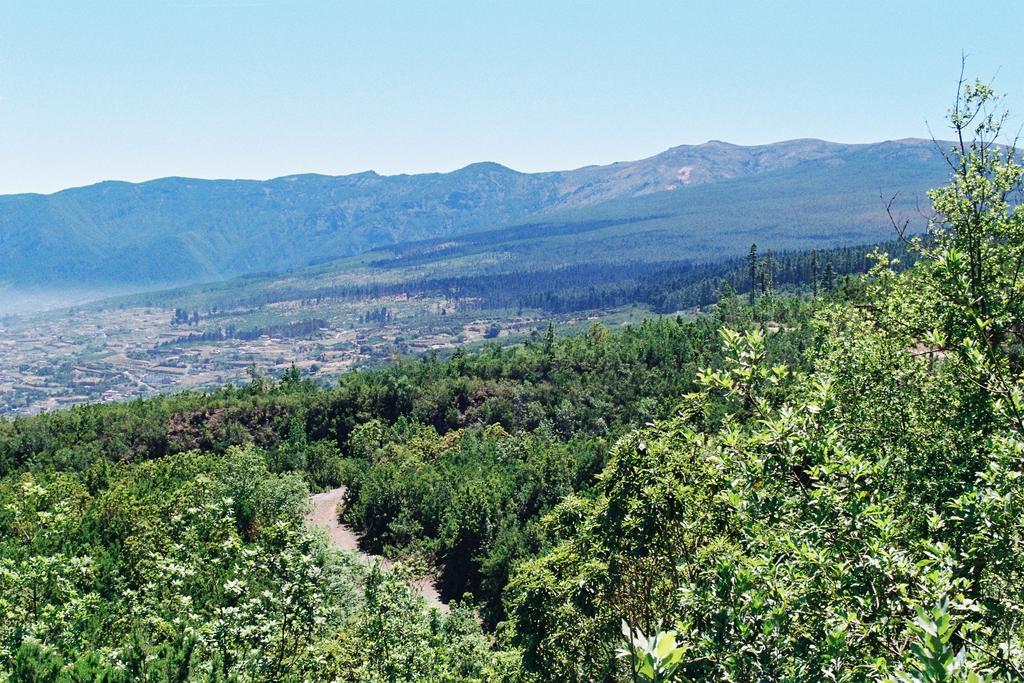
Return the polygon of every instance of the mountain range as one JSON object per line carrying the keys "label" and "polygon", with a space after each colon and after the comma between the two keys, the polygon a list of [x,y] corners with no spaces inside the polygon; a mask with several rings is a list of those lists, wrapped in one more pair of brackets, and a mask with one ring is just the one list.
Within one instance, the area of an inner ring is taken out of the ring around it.
{"label": "mountain range", "polygon": [[920,201],[925,190],[942,182],[945,170],[934,142],[914,139],[868,144],[843,144],[804,139],[759,146],[740,146],[717,141],[673,148],[643,160],[554,172],[521,173],[496,163],[477,163],[449,173],[384,176],[371,172],[343,176],[293,175],[263,181],[166,178],[140,183],[106,182],[47,195],[27,194],[0,196],[0,279],[11,291],[65,287],[140,289],[220,280],[256,273],[280,272],[385,248],[378,261],[435,259],[514,244],[516,252],[541,259],[588,258],[604,249],[606,259],[657,258],[705,260],[745,250],[752,241],[778,240],[795,247],[836,245],[879,236],[887,229],[881,196],[901,193],[909,201]]}

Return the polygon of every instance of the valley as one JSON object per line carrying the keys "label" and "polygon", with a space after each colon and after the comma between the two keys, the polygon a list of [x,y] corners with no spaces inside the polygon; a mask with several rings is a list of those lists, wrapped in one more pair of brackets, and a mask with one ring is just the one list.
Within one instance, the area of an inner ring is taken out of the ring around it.
{"label": "valley", "polygon": [[[118,401],[189,389],[208,389],[222,385],[247,383],[251,367],[276,377],[293,365],[318,382],[331,382],[344,370],[378,365],[403,357],[435,352],[446,354],[461,346],[472,348],[492,339],[510,343],[542,330],[550,320],[566,331],[599,319],[615,326],[620,320],[641,319],[646,309],[632,307],[550,316],[541,311],[496,311],[460,310],[455,300],[398,295],[345,304],[293,301],[205,316],[194,326],[172,325],[172,311],[164,308],[124,307],[78,309],[66,313],[0,319],[0,415],[27,415],[82,403]],[[240,326],[253,330],[249,339],[216,338],[225,327]],[[288,327],[297,323],[304,330],[293,337]]]}
{"label": "valley", "polygon": [[[683,261],[610,264],[574,262],[570,265],[516,273],[494,268],[494,252],[502,243],[492,240],[492,250],[460,259],[426,248],[380,252],[279,277],[243,278],[235,281],[110,299],[66,310],[0,318],[0,415],[28,415],[83,403],[108,402],[250,382],[254,374],[279,378],[293,365],[313,381],[330,385],[345,371],[378,367],[431,354],[446,357],[459,348],[472,352],[488,344],[516,345],[545,334],[550,324],[560,336],[584,332],[597,321],[612,330],[656,316],[692,316],[717,303],[726,291],[750,289],[748,259],[734,256],[699,265]],[[846,276],[867,271],[872,244],[807,251],[764,252],[761,265],[770,272],[768,287],[778,292],[799,293],[830,289]],[[913,257],[901,243],[883,242],[879,247],[909,265]],[[505,258],[503,268],[515,269],[517,261]]]}
{"label": "valley", "polygon": [[[805,140],[751,148],[718,143],[673,149],[647,160],[536,177],[485,163],[448,175],[330,179],[304,176],[273,181],[262,191],[252,184],[210,184],[174,179],[135,186],[116,184],[35,199],[7,197],[8,219],[26,206],[73,206],[76,217],[114,211],[122,228],[135,230],[129,243],[108,250],[118,267],[91,262],[92,273],[118,274],[120,291],[143,290],[45,312],[0,317],[0,414],[27,414],[90,401],[112,401],[248,381],[249,368],[277,377],[293,364],[319,382],[333,382],[341,371],[467,346],[472,349],[490,340],[514,344],[554,323],[564,334],[599,320],[613,327],[652,314],[691,313],[715,303],[725,282],[738,291],[751,287],[743,259],[755,241],[771,263],[769,277],[776,287],[807,287],[815,258],[821,279],[828,265],[835,276],[865,271],[868,245],[891,241],[895,235],[885,210],[886,197],[898,195],[894,210],[908,216],[943,173],[932,142],[915,140],[851,146]],[[167,254],[155,245],[134,253],[155,230],[176,231],[197,216],[234,222],[230,234],[211,227],[192,235],[200,251],[168,246],[175,259],[201,252],[205,263],[240,258],[249,265],[169,276]],[[338,200],[338,182],[346,188],[344,195],[364,208],[376,202],[371,223],[396,227],[383,246],[360,240],[361,228],[321,227],[308,234],[308,212]],[[511,212],[508,192],[541,181],[554,184],[547,200],[531,199],[533,209],[497,215],[481,207],[489,201]],[[474,220],[469,224],[424,217],[409,207],[429,204],[461,191],[457,206]],[[236,199],[252,210],[260,196],[291,207],[287,216],[264,204],[257,219],[230,208]],[[63,260],[88,252],[61,247],[54,268],[33,267],[34,277],[63,277]],[[0,261],[13,258],[21,267],[33,260],[16,249],[17,233],[7,233]],[[374,192],[418,191],[416,203],[394,205]],[[211,214],[191,203],[212,187],[219,198]],[[166,289],[151,281],[202,276],[209,280]],[[126,264],[147,269],[150,279],[124,279]],[[290,249],[317,257],[314,264],[295,265]],[[433,229],[424,231],[407,227],[411,210]],[[258,267],[271,271],[209,278]],[[122,229],[105,222],[104,233]],[[85,287],[94,277],[80,274]]]}
{"label": "valley", "polygon": [[1012,38],[1016,5],[997,2],[981,14],[935,3],[372,3],[260,2],[6,3],[0,49],[0,438],[0,683],[564,683],[821,683],[1024,683],[1024,169],[1018,123],[1024,64]]}

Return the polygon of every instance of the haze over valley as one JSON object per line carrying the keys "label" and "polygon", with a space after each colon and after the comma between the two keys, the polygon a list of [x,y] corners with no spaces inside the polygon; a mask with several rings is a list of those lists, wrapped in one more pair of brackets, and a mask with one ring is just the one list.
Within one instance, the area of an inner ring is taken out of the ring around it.
{"label": "haze over valley", "polygon": [[[137,184],[110,182],[53,194],[0,196],[1,273],[8,283],[0,295],[7,317],[0,322],[6,342],[0,350],[0,411],[29,413],[84,401],[111,400],[244,381],[251,364],[279,374],[294,362],[313,377],[327,380],[346,369],[499,337],[521,340],[553,318],[569,325],[593,320],[634,321],[651,312],[687,311],[712,302],[710,294],[680,296],[678,306],[654,305],[642,282],[720,275],[756,241],[764,251],[794,252],[881,243],[894,238],[885,203],[898,194],[895,211],[910,212],[945,172],[936,142],[908,140],[859,145],[796,140],[750,148],[719,142],[673,148],[647,160],[528,175],[491,163],[475,164],[451,173],[384,177],[371,173],[339,177],[300,175],[265,181],[217,181],[171,178]],[[31,310],[68,308],[75,310],[32,315]]]}
{"label": "haze over valley", "polygon": [[1024,155],[1018,149],[1024,68],[1011,1],[967,7],[938,0],[762,3],[642,2],[237,0],[123,3],[0,3],[0,438],[0,683],[698,683],[987,683],[1024,681]]}

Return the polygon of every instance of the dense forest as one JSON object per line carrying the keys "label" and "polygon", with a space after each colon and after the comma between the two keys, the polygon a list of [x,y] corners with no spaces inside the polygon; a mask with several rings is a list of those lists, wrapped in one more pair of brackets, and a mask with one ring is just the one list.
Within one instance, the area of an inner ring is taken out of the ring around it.
{"label": "dense forest", "polygon": [[[254,370],[247,386],[66,410],[0,422],[0,668],[11,680],[662,681],[980,681],[1024,678],[1024,210],[1018,202],[1024,170],[998,141],[1004,118],[988,85],[965,84],[950,119],[958,142],[948,153],[950,183],[930,193],[934,214],[927,238],[909,236],[894,216],[901,247],[875,254],[867,274],[839,277],[862,269],[863,252],[799,257],[752,252],[715,283],[717,304],[703,315],[658,317],[613,333],[596,324],[580,336],[560,337],[552,326],[516,346],[407,360],[379,370],[343,374],[334,387],[318,387],[293,370],[275,381]],[[309,492],[346,486],[341,515],[370,549],[398,560],[393,569],[364,566],[303,523]],[[426,606],[405,580],[435,570],[451,613]],[[702,292],[706,284],[683,277],[675,291]],[[658,309],[675,312],[686,298],[665,298]],[[787,293],[786,282],[811,284]]]}
{"label": "dense forest", "polygon": [[[770,290],[779,293],[814,293],[831,291],[845,276],[863,274],[870,268],[872,252],[882,251],[889,255],[897,271],[913,265],[917,255],[903,240],[865,246],[834,247],[822,250],[773,252],[769,249],[757,255],[752,275],[750,257],[695,261],[609,263],[591,262],[518,272],[481,273],[415,277],[392,282],[322,286],[314,283],[277,287],[239,294],[211,295],[202,318],[212,320],[241,308],[258,307],[288,301],[300,301],[305,303],[354,302],[400,296],[417,297],[445,297],[459,310],[482,311],[531,308],[550,313],[568,313],[636,304],[645,305],[662,314],[715,305],[725,289],[760,292]],[[169,345],[190,341],[211,341],[228,338],[253,338],[263,334],[303,336],[317,329],[298,327],[293,331],[280,326],[241,331],[219,326],[165,343]],[[390,322],[393,314],[384,306],[360,315],[360,322]],[[177,308],[172,321],[176,324],[199,325],[200,313]]]}
{"label": "dense forest", "polygon": [[887,254],[902,268],[912,264],[915,256],[904,242],[895,241],[871,246],[837,247],[824,250],[756,253],[757,244],[753,245],[753,257],[698,263],[683,261],[668,263],[633,263],[621,265],[594,263],[566,266],[540,271],[418,279],[390,286],[388,294],[443,295],[452,298],[460,309],[475,310],[530,308],[552,313],[566,313],[644,303],[659,313],[671,313],[715,304],[727,286],[735,291],[773,292],[830,291],[847,275],[865,273],[871,265],[870,253],[881,250]]}

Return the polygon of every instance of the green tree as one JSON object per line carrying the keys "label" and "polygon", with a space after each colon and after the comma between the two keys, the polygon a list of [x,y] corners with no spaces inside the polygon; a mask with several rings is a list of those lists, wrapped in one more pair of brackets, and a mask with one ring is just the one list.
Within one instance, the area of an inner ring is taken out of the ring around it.
{"label": "green tree", "polygon": [[756,302],[756,294],[758,267],[758,263],[757,248],[756,244],[752,244],[747,258],[749,274],[749,287],[750,285],[749,302],[752,308]]}

